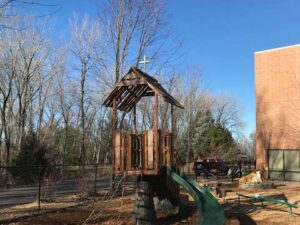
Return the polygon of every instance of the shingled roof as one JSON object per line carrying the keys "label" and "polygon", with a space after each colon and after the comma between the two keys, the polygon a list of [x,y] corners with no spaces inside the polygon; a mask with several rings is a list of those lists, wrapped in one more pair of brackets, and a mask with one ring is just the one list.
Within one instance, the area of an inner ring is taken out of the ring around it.
{"label": "shingled roof", "polygon": [[131,67],[127,74],[116,84],[113,90],[106,99],[103,104],[107,107],[113,107],[113,99],[116,99],[116,108],[121,111],[129,112],[137,103],[142,97],[149,96],[154,96],[155,92],[160,96],[167,102],[178,107],[183,109],[184,107],[173,97],[160,85],[156,79],[147,74],[135,67]]}

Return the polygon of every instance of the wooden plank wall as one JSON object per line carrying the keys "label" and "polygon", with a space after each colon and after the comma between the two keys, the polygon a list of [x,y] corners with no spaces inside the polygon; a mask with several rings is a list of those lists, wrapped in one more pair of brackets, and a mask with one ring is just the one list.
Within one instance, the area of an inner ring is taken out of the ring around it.
{"label": "wooden plank wall", "polygon": [[142,170],[146,172],[150,172],[157,173],[160,167],[165,166],[172,166],[173,159],[172,150],[172,134],[169,132],[158,130],[158,137],[157,146],[158,150],[156,153],[155,139],[155,129],[149,129],[151,130],[144,131],[141,138],[142,142],[142,153],[141,157],[142,167],[143,168],[133,167],[133,154],[138,154],[138,152],[132,152],[135,150],[133,148],[134,144],[132,143],[134,134],[131,134],[124,131],[116,131],[115,140],[115,149],[114,153],[115,159],[115,171],[120,172],[134,170]]}
{"label": "wooden plank wall", "polygon": [[115,138],[115,151],[114,149],[115,160],[114,165],[115,171],[119,172],[123,172],[131,167],[131,145],[130,134],[123,131],[116,131]]}

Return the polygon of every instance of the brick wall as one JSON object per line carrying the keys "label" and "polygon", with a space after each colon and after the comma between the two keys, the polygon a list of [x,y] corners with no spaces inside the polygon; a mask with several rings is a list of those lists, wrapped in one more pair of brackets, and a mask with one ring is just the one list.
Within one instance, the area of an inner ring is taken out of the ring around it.
{"label": "brick wall", "polygon": [[273,49],[255,53],[255,75],[256,97],[256,150],[257,166],[263,164],[268,168],[267,149],[300,149],[300,45],[299,45],[277,49]]}

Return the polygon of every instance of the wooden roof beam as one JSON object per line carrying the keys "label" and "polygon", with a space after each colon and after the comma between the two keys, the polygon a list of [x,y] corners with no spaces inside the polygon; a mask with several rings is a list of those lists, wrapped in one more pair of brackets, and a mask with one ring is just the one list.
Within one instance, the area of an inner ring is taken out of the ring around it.
{"label": "wooden roof beam", "polygon": [[115,90],[117,91],[111,92],[113,93],[109,96],[111,97],[109,101],[106,103],[109,107],[113,107],[113,99],[115,98],[117,102],[122,98],[122,95],[126,89],[123,87],[116,87]]}
{"label": "wooden roof beam", "polygon": [[[137,91],[140,87],[141,89],[141,86],[137,86],[135,87],[132,86],[128,87],[128,89],[126,91],[129,93],[124,98],[123,100],[119,102],[118,107],[118,109],[123,111],[122,109],[124,105],[125,104],[130,101],[130,99],[134,97],[135,95],[134,96],[130,93],[133,92]],[[131,90],[129,91],[129,89],[131,89],[133,90]]]}
{"label": "wooden roof beam", "polygon": [[132,99],[124,108],[124,111],[128,112],[133,108],[135,104],[137,104],[138,101],[142,98],[149,87],[147,86],[145,86],[138,94],[136,98]]}
{"label": "wooden roof beam", "polygon": [[[163,98],[167,102],[178,107],[183,109],[183,106],[170,94],[157,82],[157,80],[135,67],[131,67],[131,68],[128,72],[115,87],[111,94],[107,98],[104,102],[104,105],[108,107],[112,107],[112,99],[116,98],[117,102],[117,108],[120,110],[127,110],[131,107],[133,103],[136,104],[139,99],[144,96],[154,96],[155,93]],[[142,93],[142,95],[139,94]]]}
{"label": "wooden roof beam", "polygon": [[130,104],[131,106],[131,104],[133,101],[136,105],[136,99],[139,99],[139,96],[142,95],[143,95],[144,91],[145,90],[149,87],[146,86],[142,86],[144,87],[139,87],[139,88],[136,93],[135,96],[131,96],[133,97],[127,100],[127,101],[123,103],[121,107],[120,107],[122,111],[128,111],[125,109],[127,109]]}
{"label": "wooden roof beam", "polygon": [[148,83],[143,79],[139,78],[141,79],[128,80],[120,81],[117,85],[117,87],[130,86],[144,85]]}

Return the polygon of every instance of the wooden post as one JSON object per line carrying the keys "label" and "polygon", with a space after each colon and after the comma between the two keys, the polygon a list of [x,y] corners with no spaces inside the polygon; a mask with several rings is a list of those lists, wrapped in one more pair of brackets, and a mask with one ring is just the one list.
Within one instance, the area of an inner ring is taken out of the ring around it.
{"label": "wooden post", "polygon": [[123,174],[124,170],[124,133],[120,131],[119,134],[120,132],[120,170]]}
{"label": "wooden post", "polygon": [[159,163],[159,159],[158,144],[158,95],[159,94],[155,93],[154,100],[154,155],[155,155],[154,159],[154,163],[155,167],[154,167],[156,172],[158,171]]}
{"label": "wooden post", "polygon": [[145,132],[142,134],[143,148],[143,155],[144,153],[143,158],[144,170],[147,171],[148,171],[149,166],[148,165],[148,155],[149,147],[148,149],[149,134],[148,136],[149,132]]}
{"label": "wooden post", "polygon": [[172,103],[171,106],[171,166],[175,166],[173,165],[175,160],[174,159],[174,143],[175,139],[174,141],[175,133],[175,127],[174,112],[174,107]]}
{"label": "wooden post", "polygon": [[134,105],[134,134],[137,135],[137,118],[136,109],[136,105]]}
{"label": "wooden post", "polygon": [[112,162],[113,164],[112,163],[113,173],[116,169],[115,160],[115,148],[116,140],[116,136],[117,118],[116,100],[114,97],[113,102],[113,107],[112,124],[112,149],[113,147],[112,152]]}
{"label": "wooden post", "polygon": [[132,170],[132,154],[135,153],[131,151],[133,151],[132,146],[133,146],[131,142],[132,140],[132,134],[128,134],[127,136],[126,134],[127,142],[127,166],[128,170]]}
{"label": "wooden post", "polygon": [[[137,120],[136,109],[136,105],[134,105],[133,112],[134,122],[133,120],[134,124],[133,123],[134,127],[134,139],[133,139],[134,141],[137,137]],[[136,159],[137,155],[138,154],[141,154],[139,153],[138,153],[134,150],[136,149],[129,148],[131,149],[128,151],[133,151],[129,156],[128,154],[128,159],[130,156],[130,163],[129,167],[131,168],[131,159],[132,155],[134,155],[134,159]],[[140,162],[139,164],[141,164]]]}

